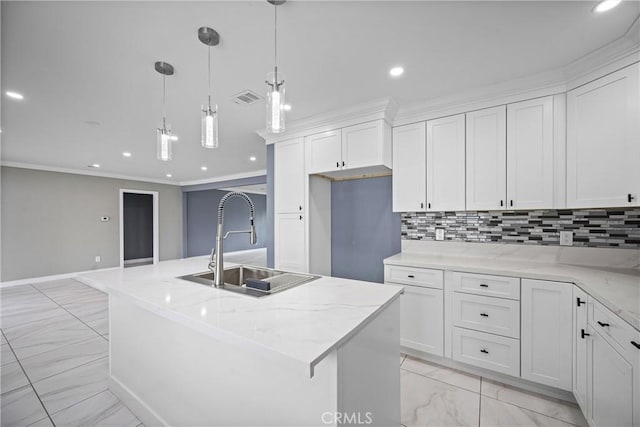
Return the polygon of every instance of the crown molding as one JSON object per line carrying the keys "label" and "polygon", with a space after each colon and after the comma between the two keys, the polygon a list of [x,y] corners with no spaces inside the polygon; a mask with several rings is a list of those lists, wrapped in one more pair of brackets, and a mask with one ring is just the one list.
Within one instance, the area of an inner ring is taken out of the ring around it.
{"label": "crown molding", "polygon": [[207,184],[228,181],[237,180],[247,178],[251,178],[261,176],[265,176],[267,173],[266,169],[262,169],[260,170],[243,173],[234,174],[217,177],[200,179],[199,180],[183,181],[179,182],[179,185],[184,186]]}
{"label": "crown molding", "polygon": [[105,172],[79,170],[70,168],[64,168],[52,166],[26,163],[7,161],[1,161],[0,165],[4,167],[13,167],[17,168],[37,170],[53,172],[81,175],[127,180],[177,186],[181,185],[179,182],[136,176],[117,174]]}
{"label": "crown molding", "polygon": [[390,97],[386,97],[336,110],[312,116],[295,121],[287,125],[287,129],[284,133],[274,134],[269,133],[264,130],[255,131],[266,141],[267,144],[271,144],[300,137],[307,135],[314,134],[365,122],[382,119],[392,124],[398,110],[398,106],[394,100]]}

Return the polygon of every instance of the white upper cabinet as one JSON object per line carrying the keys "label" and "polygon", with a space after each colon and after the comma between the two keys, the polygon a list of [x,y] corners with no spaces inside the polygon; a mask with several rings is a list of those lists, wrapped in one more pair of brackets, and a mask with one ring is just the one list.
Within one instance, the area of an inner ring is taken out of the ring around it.
{"label": "white upper cabinet", "polygon": [[391,167],[391,130],[389,126],[384,120],[380,119],[365,123],[308,136],[305,139],[309,153],[308,174],[325,174],[331,176],[345,177],[350,175],[350,170],[361,170],[363,174],[379,172],[383,170],[388,171]]}
{"label": "white upper cabinet", "polygon": [[553,97],[546,97],[507,105],[507,197],[509,209],[539,209],[550,208],[554,206],[554,134]]}
{"label": "white upper cabinet", "polygon": [[640,110],[639,64],[637,63],[567,92],[567,208],[626,206],[639,206],[640,190]]}
{"label": "white upper cabinet", "polygon": [[408,212],[425,211],[426,207],[426,134],[425,121],[413,124],[393,128],[393,174],[392,178],[393,212]]}
{"label": "white upper cabinet", "polygon": [[352,126],[346,127],[342,129],[342,164],[343,169],[352,169],[380,165],[391,168],[391,154],[390,127],[382,120],[374,121]]}
{"label": "white upper cabinet", "polygon": [[507,204],[506,195],[506,106],[500,106],[471,112],[466,114],[466,207],[470,210],[492,210],[505,209]]}
{"label": "white upper cabinet", "polygon": [[275,192],[274,197],[275,213],[298,212],[304,211],[305,182],[304,167],[304,143],[303,138],[299,138],[274,145],[274,186]]}
{"label": "white upper cabinet", "polygon": [[308,165],[308,173],[311,174],[339,170],[341,169],[342,149],[342,134],[340,129],[316,134],[305,137],[306,147],[309,152],[309,157],[310,161]]}
{"label": "white upper cabinet", "polygon": [[426,121],[427,147],[427,211],[460,211],[465,210],[465,114]]}

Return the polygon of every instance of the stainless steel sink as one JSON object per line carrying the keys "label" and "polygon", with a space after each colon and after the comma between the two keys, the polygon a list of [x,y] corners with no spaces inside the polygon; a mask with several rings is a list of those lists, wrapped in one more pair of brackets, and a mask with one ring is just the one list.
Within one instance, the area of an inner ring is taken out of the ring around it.
{"label": "stainless steel sink", "polygon": [[[319,276],[289,272],[266,268],[244,265],[240,265],[224,269],[224,285],[219,288],[256,297],[261,297],[269,295],[289,289],[310,282],[319,278]],[[182,279],[209,286],[214,286],[214,276],[212,271],[178,277]],[[247,285],[247,280],[256,280],[269,283],[271,290],[261,290]]]}

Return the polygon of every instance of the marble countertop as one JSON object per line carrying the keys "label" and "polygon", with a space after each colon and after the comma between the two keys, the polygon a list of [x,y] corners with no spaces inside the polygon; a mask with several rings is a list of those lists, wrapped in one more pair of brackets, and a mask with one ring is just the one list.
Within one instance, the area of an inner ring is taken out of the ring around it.
{"label": "marble countertop", "polygon": [[493,254],[485,256],[457,256],[449,254],[441,255],[416,252],[402,252],[384,260],[385,264],[497,275],[574,283],[627,322],[635,328],[640,330],[640,270],[633,268],[592,267],[562,263],[545,262],[505,259]]}
{"label": "marble countertop", "polygon": [[[179,260],[165,261],[153,265],[83,274],[77,279],[115,295],[126,298],[157,314],[181,323],[212,337],[237,345],[251,351],[260,351],[263,355],[296,365],[312,376],[314,367],[327,355],[349,339],[379,312],[402,293],[402,287],[392,286],[338,278],[325,277],[291,289],[262,298],[257,298],[175,278],[180,276],[207,271],[208,257],[196,257]],[[225,267],[233,265],[225,262]]]}

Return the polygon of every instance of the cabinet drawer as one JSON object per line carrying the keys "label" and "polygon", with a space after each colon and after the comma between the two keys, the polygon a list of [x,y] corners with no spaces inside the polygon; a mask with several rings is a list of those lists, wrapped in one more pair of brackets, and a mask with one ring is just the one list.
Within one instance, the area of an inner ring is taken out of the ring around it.
{"label": "cabinet drawer", "polygon": [[512,299],[516,300],[520,300],[520,279],[511,277],[489,275],[457,272],[453,272],[452,277],[452,291]]}
{"label": "cabinet drawer", "polygon": [[453,329],[453,359],[457,361],[503,373],[515,376],[520,376],[520,344],[519,340],[455,327]]}
{"label": "cabinet drawer", "polygon": [[621,347],[625,355],[633,357],[638,357],[640,349],[634,347],[631,341],[640,344],[640,333],[604,306],[592,298],[590,298],[588,321],[590,325],[604,336],[610,338]]}
{"label": "cabinet drawer", "polygon": [[441,289],[443,289],[443,271],[439,270],[418,268],[389,265],[385,265],[385,281],[388,282]]}
{"label": "cabinet drawer", "polygon": [[520,304],[518,301],[484,296],[479,296],[455,292],[452,297],[453,303],[453,325],[461,327],[516,338],[520,338]]}

